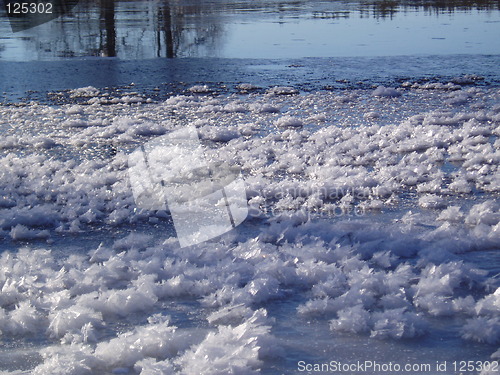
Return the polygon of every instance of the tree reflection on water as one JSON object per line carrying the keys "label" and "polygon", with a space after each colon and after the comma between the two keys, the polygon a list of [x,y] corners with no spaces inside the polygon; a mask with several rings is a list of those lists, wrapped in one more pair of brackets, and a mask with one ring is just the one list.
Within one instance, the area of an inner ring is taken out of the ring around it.
{"label": "tree reflection on water", "polygon": [[115,8],[115,0],[101,0],[101,27],[100,50],[102,56],[111,57],[116,57],[116,31]]}
{"label": "tree reflection on water", "polygon": [[[280,0],[150,0],[146,1],[128,0],[83,0],[70,12],[62,17],[36,28],[10,37],[22,39],[26,49],[32,50],[38,59],[91,56],[110,57],[124,57],[130,59],[161,57],[217,56],[217,52],[223,44],[226,34],[227,14],[238,15],[245,17],[275,17],[279,21],[306,16],[310,18],[351,18],[358,17],[391,18],[399,12],[417,11],[427,13],[449,13],[458,10],[467,10],[476,9],[484,11],[500,9],[500,0],[389,0],[369,1],[359,0],[343,2],[336,1]],[[5,16],[0,22],[7,22]],[[0,41],[0,55],[3,49]]]}
{"label": "tree reflection on water", "polygon": [[[213,50],[221,37],[222,29],[218,18],[212,16],[202,1],[192,3],[173,0],[166,0],[142,2],[114,0],[102,0],[85,3],[79,11],[91,19],[97,8],[100,14],[99,35],[99,48],[96,55],[107,57],[119,56],[122,51],[128,56],[135,51],[148,50],[149,53],[136,52],[138,56],[160,57],[175,58],[173,57],[197,55],[199,49]],[[59,22],[69,22],[62,18]],[[87,49],[96,52],[95,48]]]}

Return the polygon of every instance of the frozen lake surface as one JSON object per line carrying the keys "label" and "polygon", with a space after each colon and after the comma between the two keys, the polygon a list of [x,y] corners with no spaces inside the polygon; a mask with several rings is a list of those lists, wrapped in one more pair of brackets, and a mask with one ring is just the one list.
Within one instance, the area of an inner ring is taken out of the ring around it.
{"label": "frozen lake surface", "polygon": [[[0,223],[2,228],[1,285],[2,370],[8,371],[33,369],[36,374],[50,374],[63,367],[74,368],[67,373],[121,373],[148,372],[225,373],[240,367],[244,373],[300,373],[297,362],[318,363],[358,359],[381,362],[434,364],[438,361],[489,360],[498,347],[499,227],[498,123],[500,119],[499,86],[485,84],[480,76],[468,76],[449,82],[403,82],[397,87],[301,92],[289,86],[255,89],[247,84],[232,88],[240,93],[212,94],[209,86],[193,86],[183,94],[159,100],[135,93],[133,86],[112,94],[90,87],[59,93],[69,104],[2,105],[3,126]],[[252,216],[242,225],[218,239],[190,248],[179,248],[168,212],[137,209],[127,177],[127,154],[143,141],[188,125],[196,125],[210,160],[220,160],[241,166]]]}
{"label": "frozen lake surface", "polygon": [[[490,39],[498,29],[498,9],[486,2],[479,10],[463,3],[446,12],[438,6],[321,2],[210,2],[167,8],[168,2],[117,2],[115,58],[97,57],[114,50],[99,27],[99,9],[90,3],[78,14],[21,34],[9,33],[8,23],[0,23],[4,47],[0,52],[0,241],[0,374],[291,374],[318,373],[499,374],[495,366],[478,367],[500,359],[500,80],[498,44]],[[141,144],[188,126],[196,126],[208,160],[240,167],[250,210],[247,220],[230,232],[202,244],[180,249],[169,210],[143,210],[135,204],[128,176],[128,155]],[[167,9],[177,32],[176,59],[157,58],[167,53],[165,16]],[[382,42],[397,29],[416,38],[408,52],[398,53],[405,46]],[[359,361],[392,368],[328,371],[329,362],[351,365]],[[327,28],[356,29],[349,42],[324,36]],[[50,39],[57,26],[74,30],[87,24],[79,41],[72,32]],[[249,53],[255,30],[271,35]],[[138,35],[159,48],[139,48]],[[476,361],[474,370],[463,369],[460,361]],[[459,43],[452,43],[459,26],[463,28]],[[450,49],[436,48],[444,36]],[[323,371],[304,371],[316,363]],[[373,37],[360,37],[363,26]],[[356,45],[356,34],[367,46]],[[431,23],[431,31],[416,31]],[[393,369],[410,365],[408,372]]]}

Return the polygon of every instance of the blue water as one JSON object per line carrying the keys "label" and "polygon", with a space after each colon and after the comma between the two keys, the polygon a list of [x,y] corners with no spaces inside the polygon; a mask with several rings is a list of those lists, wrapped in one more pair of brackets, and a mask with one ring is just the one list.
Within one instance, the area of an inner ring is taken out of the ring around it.
{"label": "blue water", "polygon": [[[473,2],[453,2],[446,6],[436,3],[424,4],[399,2],[389,3],[349,1],[341,2],[313,0],[309,1],[226,1],[206,0],[193,3],[186,0],[173,3],[149,0],[107,2],[114,3],[114,17],[106,17],[96,3],[81,1],[71,13],[53,21],[22,32],[13,33],[6,16],[0,17],[0,33],[3,47],[0,51],[0,60],[15,61],[54,60],[106,55],[128,60],[146,59],[167,56],[167,39],[171,40],[171,53],[176,57],[272,58],[330,57],[473,54],[500,54],[500,46],[497,42],[500,14],[498,3],[486,1],[478,11]],[[108,44],[108,26],[115,28],[115,44]]]}
{"label": "blue water", "polygon": [[116,88],[139,92],[155,99],[164,99],[173,94],[182,93],[192,85],[202,83],[207,84],[221,94],[236,92],[235,86],[240,83],[249,83],[264,88],[279,85],[289,85],[303,91],[364,88],[371,88],[379,85],[396,86],[407,80],[422,82],[446,82],[467,75],[476,75],[482,78],[473,84],[495,86],[500,85],[500,55],[424,55],[414,56],[353,57],[349,58],[336,57],[289,59],[235,59],[213,58],[152,59],[137,61],[114,59],[76,59],[56,61],[12,62],[0,61],[0,102],[13,102],[34,100],[56,104],[66,102],[63,97],[50,97],[48,93],[88,86],[93,86],[112,93]]}
{"label": "blue water", "polygon": [[[496,87],[500,86],[500,46],[498,39],[500,28],[500,11],[493,5],[486,9],[456,7],[451,11],[437,7],[428,8],[398,4],[385,12],[375,5],[355,2],[301,1],[280,2],[224,1],[200,2],[201,10],[172,19],[177,32],[176,59],[166,59],[165,30],[159,27],[159,2],[147,1],[118,2],[116,9],[116,57],[101,57],[105,52],[99,10],[95,5],[82,2],[71,15],[22,33],[13,33],[5,17],[0,18],[0,102],[8,104],[35,101],[57,105],[77,100],[64,93],[56,99],[48,93],[92,85],[113,96],[119,90],[134,90],[158,102],[201,82],[215,89],[214,96],[236,94],[236,85],[243,82],[261,86],[260,92],[273,85],[293,86],[301,91],[371,89],[379,84],[394,87],[407,80],[423,82],[448,82],[465,75],[475,75],[482,78],[470,85]],[[286,351],[283,358],[265,363],[262,374],[299,373],[296,361],[365,360],[424,362],[464,360],[487,360],[496,347],[462,341],[456,333],[463,320],[456,318],[431,319],[431,331],[425,338],[399,342],[377,340],[355,335],[334,336],[328,327],[328,320],[316,317],[307,320],[297,317],[296,308],[308,299],[295,290],[288,299],[268,302],[264,306],[276,320],[272,331]],[[8,239],[1,240],[0,251],[14,251],[27,245],[33,248],[49,248],[61,258],[68,253],[84,254],[102,243],[108,245],[132,232],[145,233],[164,239],[174,234],[171,222],[158,225],[107,227],[72,235],[52,235],[50,241],[15,242]],[[27,340],[1,339],[0,370],[30,369],[41,360],[36,350],[52,343],[35,337]],[[174,323],[182,328],[204,328],[199,301],[187,299],[164,302],[158,309],[173,316]],[[458,256],[487,271],[489,277],[499,280],[500,262],[498,248]],[[145,315],[130,317],[109,328],[111,335],[143,323]],[[246,223],[238,229],[241,240],[257,235],[265,224],[253,221]],[[374,222],[388,223],[402,212],[383,213],[373,217]],[[465,206],[478,203],[473,196],[469,205],[467,197],[462,202]]]}

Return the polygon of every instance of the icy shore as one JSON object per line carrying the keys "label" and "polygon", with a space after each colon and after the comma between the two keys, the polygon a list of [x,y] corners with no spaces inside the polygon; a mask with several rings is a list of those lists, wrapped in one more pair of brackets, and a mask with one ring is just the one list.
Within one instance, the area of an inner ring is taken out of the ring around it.
{"label": "icy shore", "polygon": [[[36,103],[0,106],[0,235],[3,243],[0,258],[0,341],[16,343],[0,352],[0,369],[14,373],[55,374],[165,374],[294,373],[301,358],[290,357],[291,350],[309,360],[330,361],[340,352],[333,349],[317,356],[283,334],[283,321],[292,320],[303,326],[312,348],[318,327],[327,327],[330,340],[348,345],[351,338],[361,337],[375,346],[397,341],[396,351],[414,339],[437,344],[443,331],[451,347],[441,352],[449,360],[491,360],[499,357],[500,331],[499,260],[475,264],[463,260],[470,252],[497,252],[500,248],[500,172],[500,88],[469,86],[479,78],[471,76],[450,82],[426,83],[406,82],[397,87],[375,87],[365,90],[299,92],[291,87],[258,88],[241,84],[238,94],[216,95],[210,86],[199,85],[159,103],[130,90],[114,98],[91,86],[57,94],[75,99],[73,103],[54,106]],[[210,160],[240,165],[245,180],[251,215],[244,225],[214,241],[181,250],[172,234],[168,211],[144,211],[135,206],[127,175],[127,154],[139,144],[187,125],[196,125]],[[128,228],[132,234],[94,248],[82,246],[78,251],[51,250],[51,243],[59,236],[77,236],[97,229],[112,232],[114,228]],[[380,361],[391,359],[391,353],[373,350]],[[30,358],[22,367],[16,367],[15,356]],[[146,225],[156,229],[155,236],[140,231]],[[277,303],[287,307],[276,313]]]}

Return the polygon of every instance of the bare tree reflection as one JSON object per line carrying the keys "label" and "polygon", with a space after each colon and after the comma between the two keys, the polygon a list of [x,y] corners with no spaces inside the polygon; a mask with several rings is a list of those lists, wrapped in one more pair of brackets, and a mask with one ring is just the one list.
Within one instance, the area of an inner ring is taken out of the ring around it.
{"label": "bare tree reflection", "polygon": [[362,17],[391,18],[399,12],[415,10],[438,13],[447,13],[456,10],[468,10],[472,9],[485,10],[500,9],[500,0],[353,0],[341,3],[337,0],[310,1],[306,0],[119,0],[86,0],[79,2],[77,6],[62,17],[42,25],[36,30],[29,30],[18,36],[33,59],[50,59],[55,57],[116,56],[128,59],[162,57],[170,58],[200,56],[217,56],[218,50],[224,42],[224,17],[226,13],[268,16],[277,15],[281,18],[309,13],[316,18],[347,18],[355,16]]}
{"label": "bare tree reflection", "polygon": [[423,10],[424,12],[437,14],[450,13],[458,10],[467,11],[474,9],[481,10],[487,10],[500,9],[500,1],[496,0],[435,0],[431,1],[427,0],[387,0],[375,1],[371,1],[361,2],[361,6],[371,8],[373,13],[373,17],[378,18],[391,18],[397,13],[401,11],[405,12],[409,10]]}
{"label": "bare tree reflection", "polygon": [[220,14],[221,9],[212,9],[209,2],[200,1],[192,3],[173,0],[163,0],[162,4],[158,9],[158,22],[157,39],[158,45],[157,56],[163,56],[168,58],[215,54],[223,36],[223,29]]}
{"label": "bare tree reflection", "polygon": [[101,0],[101,21],[100,46],[101,56],[110,57],[116,57],[116,33],[115,10],[115,0]]}
{"label": "bare tree reflection", "polygon": [[[175,56],[174,38],[173,35],[174,33],[172,29],[171,9],[169,0],[165,0],[163,7],[159,9],[160,18],[163,22],[163,32],[165,37],[166,55],[167,58],[174,58]],[[158,36],[158,41],[162,40],[161,39],[161,32]],[[161,56],[161,46],[158,54]]]}

